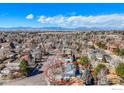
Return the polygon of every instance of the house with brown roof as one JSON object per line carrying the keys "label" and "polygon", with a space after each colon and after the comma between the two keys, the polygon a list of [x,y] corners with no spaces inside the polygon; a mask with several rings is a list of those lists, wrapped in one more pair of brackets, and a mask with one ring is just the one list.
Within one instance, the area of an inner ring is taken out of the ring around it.
{"label": "house with brown roof", "polygon": [[108,43],[107,46],[107,50],[112,51],[110,52],[114,52],[118,47],[119,49],[119,43],[113,43],[115,42],[111,43]]}

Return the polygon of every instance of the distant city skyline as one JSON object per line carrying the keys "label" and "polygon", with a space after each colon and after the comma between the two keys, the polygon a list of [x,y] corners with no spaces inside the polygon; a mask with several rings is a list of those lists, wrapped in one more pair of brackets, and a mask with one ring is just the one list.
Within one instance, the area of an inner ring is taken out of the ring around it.
{"label": "distant city skyline", "polygon": [[29,3],[22,3],[16,4],[18,3],[12,4],[13,3],[7,4],[2,4],[1,2],[0,7],[0,27],[33,27],[37,28],[42,27],[58,27],[71,28],[86,27],[90,28],[94,27],[101,28],[107,28],[124,29],[124,4],[104,4],[106,3],[100,4],[85,4],[73,3],[75,4],[69,3],[60,3],[62,4],[55,3],[51,4],[47,3],[40,3],[42,4],[34,3],[35,4]]}

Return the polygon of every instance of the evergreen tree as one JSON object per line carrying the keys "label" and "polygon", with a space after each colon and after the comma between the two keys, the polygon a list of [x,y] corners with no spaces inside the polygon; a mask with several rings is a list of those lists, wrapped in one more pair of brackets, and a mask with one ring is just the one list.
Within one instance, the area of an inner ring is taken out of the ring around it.
{"label": "evergreen tree", "polygon": [[21,61],[19,66],[21,71],[23,75],[27,76],[29,71],[28,66],[28,62],[24,60]]}

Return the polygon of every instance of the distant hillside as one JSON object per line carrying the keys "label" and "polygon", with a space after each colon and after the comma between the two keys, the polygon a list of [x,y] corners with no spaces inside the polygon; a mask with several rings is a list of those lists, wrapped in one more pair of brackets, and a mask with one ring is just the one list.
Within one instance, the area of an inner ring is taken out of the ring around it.
{"label": "distant hillside", "polygon": [[90,27],[82,27],[74,28],[70,28],[56,27],[44,27],[40,28],[26,27],[17,27],[5,28],[1,27],[0,30],[1,31],[26,31],[24,30],[29,31],[78,31],[76,30],[81,31],[92,31],[90,30],[95,31],[99,30],[97,31],[102,30],[124,30],[123,28],[117,28],[119,29],[111,28],[104,28]]}

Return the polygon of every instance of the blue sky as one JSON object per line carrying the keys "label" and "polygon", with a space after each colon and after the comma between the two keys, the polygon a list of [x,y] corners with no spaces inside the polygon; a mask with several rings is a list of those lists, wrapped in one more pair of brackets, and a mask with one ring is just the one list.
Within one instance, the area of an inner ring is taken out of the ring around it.
{"label": "blue sky", "polygon": [[124,4],[27,4],[29,3],[25,4],[3,4],[1,2],[0,7],[0,27],[49,27],[53,26],[66,27],[108,27],[123,28],[124,24]]}

